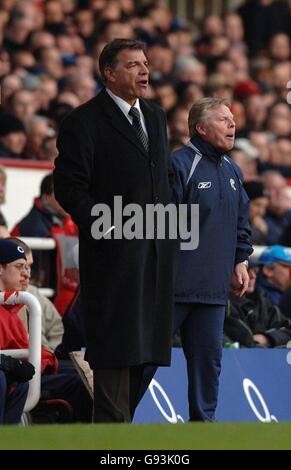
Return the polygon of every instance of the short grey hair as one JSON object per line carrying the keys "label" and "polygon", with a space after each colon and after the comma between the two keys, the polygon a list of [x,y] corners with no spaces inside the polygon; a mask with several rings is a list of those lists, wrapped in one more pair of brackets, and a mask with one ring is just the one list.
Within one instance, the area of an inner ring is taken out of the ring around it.
{"label": "short grey hair", "polygon": [[197,133],[196,127],[198,123],[206,122],[209,116],[209,111],[214,108],[218,106],[223,105],[230,107],[230,102],[226,99],[222,98],[210,97],[206,97],[196,101],[192,106],[189,113],[188,122],[189,132],[190,136]]}
{"label": "short grey hair", "polygon": [[186,72],[191,71],[196,71],[200,69],[202,64],[196,58],[192,57],[187,57],[181,56],[176,59],[175,63],[174,74],[174,78],[178,81],[181,75],[182,75]]}

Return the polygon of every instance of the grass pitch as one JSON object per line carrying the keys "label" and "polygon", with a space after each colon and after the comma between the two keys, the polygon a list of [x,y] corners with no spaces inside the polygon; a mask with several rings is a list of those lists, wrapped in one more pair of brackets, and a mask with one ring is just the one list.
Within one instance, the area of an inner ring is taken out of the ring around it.
{"label": "grass pitch", "polygon": [[173,425],[167,424],[147,425],[129,425],[125,424],[115,425],[34,425],[25,427],[9,426],[0,426],[0,450],[95,450],[99,449],[106,450],[132,450],[136,449],[169,450],[219,450],[242,449],[247,450],[256,449],[260,450],[291,449],[291,423],[273,423],[269,424],[255,423],[188,423]]}

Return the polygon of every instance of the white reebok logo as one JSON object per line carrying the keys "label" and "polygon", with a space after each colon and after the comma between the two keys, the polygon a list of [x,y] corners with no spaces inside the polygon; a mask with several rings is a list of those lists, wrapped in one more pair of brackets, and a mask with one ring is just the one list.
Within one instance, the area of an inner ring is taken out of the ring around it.
{"label": "white reebok logo", "polygon": [[235,180],[232,178],[230,178],[230,184],[232,188],[232,189],[236,191]]}
{"label": "white reebok logo", "polygon": [[211,187],[211,182],[209,181],[207,182],[199,182],[198,185],[198,189],[207,189]]}

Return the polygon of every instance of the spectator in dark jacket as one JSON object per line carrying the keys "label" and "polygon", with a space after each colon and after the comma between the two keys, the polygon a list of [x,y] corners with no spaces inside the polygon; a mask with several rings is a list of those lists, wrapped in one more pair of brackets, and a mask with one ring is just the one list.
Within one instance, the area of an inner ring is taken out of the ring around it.
{"label": "spectator in dark jacket", "polygon": [[286,247],[279,245],[274,245],[269,247],[268,247],[263,251],[258,260],[258,265],[260,266],[260,270],[257,283],[265,292],[270,299],[277,305],[280,303],[283,294],[291,285],[290,273],[291,265],[291,248]]}
{"label": "spectator in dark jacket", "polygon": [[240,346],[247,347],[272,347],[285,346],[291,338],[291,320],[286,318],[281,312],[277,305],[272,302],[262,288],[256,285],[256,278],[257,268],[254,266],[249,269],[249,275],[250,279],[246,297],[238,299],[232,298],[229,303],[224,325],[224,331],[227,341],[234,342],[239,342]]}
{"label": "spectator in dark jacket", "polygon": [[64,220],[67,214],[57,202],[54,196],[53,183],[53,179],[52,174],[48,174],[42,180],[40,188],[40,196],[35,199],[33,207],[30,211],[12,230],[12,236],[35,237],[51,237],[52,231],[62,229]]}
{"label": "spectator in dark jacket", "polygon": [[284,316],[290,319],[291,319],[291,286],[289,286],[284,292],[282,295],[278,305],[280,309]]}

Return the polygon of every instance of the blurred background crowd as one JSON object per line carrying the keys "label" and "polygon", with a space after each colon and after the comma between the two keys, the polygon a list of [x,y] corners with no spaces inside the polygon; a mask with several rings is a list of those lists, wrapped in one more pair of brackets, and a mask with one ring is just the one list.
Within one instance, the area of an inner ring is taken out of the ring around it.
{"label": "blurred background crowd", "polygon": [[140,2],[125,0],[0,0],[0,73],[1,95],[0,136],[0,157],[46,160],[54,160],[56,153],[55,141],[60,121],[67,112],[93,97],[102,88],[98,67],[98,57],[105,44],[116,37],[141,39],[147,43],[151,80],[148,97],[160,103],[168,115],[169,136],[172,148],[176,149],[189,139],[187,118],[192,102],[207,95],[230,98],[237,127],[237,143],[232,155],[242,168],[246,180],[254,180],[266,169],[278,169],[284,177],[291,177],[291,110],[287,99],[291,89],[290,48],[291,14],[287,1],[262,0],[243,2],[237,9],[226,11],[222,17],[212,13],[199,20],[175,17],[167,1]]}
{"label": "blurred background crowd", "polygon": [[[290,201],[286,187],[291,176],[291,70],[290,53],[291,11],[287,1],[262,0],[223,2],[224,14],[220,16],[211,12],[198,20],[176,17],[170,5],[176,3],[158,0],[150,2],[122,0],[0,0],[0,74],[1,96],[0,121],[0,160],[6,158],[53,162],[57,154],[56,141],[60,121],[72,109],[93,97],[102,87],[98,66],[98,57],[105,44],[116,37],[142,39],[147,45],[151,80],[147,98],[157,101],[167,113],[170,145],[174,151],[189,140],[187,119],[189,110],[194,101],[204,96],[229,97],[236,124],[236,141],[231,156],[241,167],[245,181],[260,181],[263,185],[262,193],[268,200],[253,202],[250,215],[255,231],[253,241],[257,244],[273,244],[279,241],[282,230],[289,222]],[[275,221],[264,220],[266,208],[275,217]],[[258,189],[250,193],[251,200],[258,197]]]}

